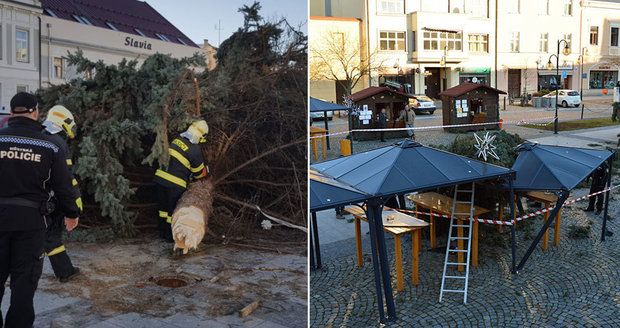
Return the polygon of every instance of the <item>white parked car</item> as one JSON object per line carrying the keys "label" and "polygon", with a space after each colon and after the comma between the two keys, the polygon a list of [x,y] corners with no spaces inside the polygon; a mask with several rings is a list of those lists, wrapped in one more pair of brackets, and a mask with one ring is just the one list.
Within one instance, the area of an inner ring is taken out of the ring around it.
{"label": "white parked car", "polygon": [[[310,112],[310,116],[311,120],[324,120],[324,112]],[[333,111],[327,111],[327,117],[330,122],[333,118]]]}
{"label": "white parked car", "polygon": [[412,106],[416,114],[419,114],[423,112],[427,112],[428,114],[432,115],[437,108],[436,107],[432,99],[425,95],[415,95],[414,97],[409,99],[409,105]]}
{"label": "white parked car", "polygon": [[556,92],[558,92],[558,101],[557,99],[558,106],[566,107],[566,108],[571,106],[578,107],[581,105],[580,95],[578,91],[565,89],[561,89],[556,91],[553,91],[542,97],[547,98],[556,98]]}

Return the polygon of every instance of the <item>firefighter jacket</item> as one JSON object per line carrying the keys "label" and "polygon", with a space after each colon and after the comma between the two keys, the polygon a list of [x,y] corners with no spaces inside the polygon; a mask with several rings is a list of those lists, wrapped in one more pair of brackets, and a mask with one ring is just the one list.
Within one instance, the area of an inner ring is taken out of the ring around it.
{"label": "firefighter jacket", "polygon": [[81,194],[79,188],[78,183],[73,174],[73,168],[72,153],[66,141],[66,135],[63,131],[55,134],[51,134],[46,131],[45,132],[53,143],[63,150],[65,154],[66,158],[66,163],[68,167],[71,174],[71,182],[73,189],[75,202],[81,212],[83,209]]}
{"label": "firefighter jacket", "polygon": [[204,177],[208,174],[208,169],[205,165],[201,149],[198,144],[194,144],[184,137],[178,137],[171,142],[169,149],[169,163],[167,169],[158,169],[155,174],[155,182],[165,187],[172,188],[179,188],[186,189],[190,179],[199,179]]}
{"label": "firefighter jacket", "polygon": [[44,229],[48,226],[45,220],[46,206],[49,201],[49,195],[48,190],[52,190],[57,198],[59,207],[67,217],[78,217],[79,209],[75,202],[75,195],[71,183],[71,175],[66,164],[66,156],[63,150],[51,141],[49,136],[43,132],[43,126],[37,121],[24,117],[11,117],[8,122],[8,127],[0,129],[0,175],[2,179],[0,186],[0,231],[16,231]]}

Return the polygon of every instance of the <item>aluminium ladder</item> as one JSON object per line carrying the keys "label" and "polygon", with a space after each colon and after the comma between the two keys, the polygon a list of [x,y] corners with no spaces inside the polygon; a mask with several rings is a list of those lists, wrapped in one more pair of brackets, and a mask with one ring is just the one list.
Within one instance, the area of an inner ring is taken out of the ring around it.
{"label": "aluminium ladder", "polygon": [[[455,186],[452,207],[452,213],[451,217],[443,271],[439,300],[441,303],[444,293],[463,293],[463,304],[467,303],[468,280],[469,272],[472,228],[473,224],[474,212],[475,183],[471,183],[471,189],[459,189],[459,185]],[[467,249],[451,249],[451,245],[453,241],[467,241]],[[453,236],[454,228],[458,229],[465,228],[467,229],[466,237],[457,235],[457,237]],[[465,204],[469,205],[469,212],[457,212],[458,207],[457,204]],[[454,282],[450,285],[461,285],[463,289],[457,288],[447,288],[446,281]],[[459,275],[456,269],[460,266],[465,266],[465,275]],[[458,262],[458,254],[465,253],[466,262]],[[467,195],[468,201],[459,201],[459,195]],[[467,224],[459,223],[458,217],[465,218]],[[450,254],[457,258],[454,262],[450,260]]]}

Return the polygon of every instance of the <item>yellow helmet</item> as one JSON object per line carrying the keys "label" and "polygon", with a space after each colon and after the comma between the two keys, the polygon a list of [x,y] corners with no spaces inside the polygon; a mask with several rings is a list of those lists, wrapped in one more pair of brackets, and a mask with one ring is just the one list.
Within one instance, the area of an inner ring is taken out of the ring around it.
{"label": "yellow helmet", "polygon": [[205,120],[199,120],[192,123],[187,130],[187,134],[191,135],[190,141],[191,141],[195,143],[202,143],[206,142],[206,135],[208,134],[209,130],[208,124],[207,124]]}
{"label": "yellow helmet", "polygon": [[45,119],[44,125],[49,128],[54,128],[60,129],[65,132],[70,139],[75,138],[76,130],[76,125],[74,117],[72,113],[68,109],[61,105],[56,105],[51,108],[47,114],[46,121]]}

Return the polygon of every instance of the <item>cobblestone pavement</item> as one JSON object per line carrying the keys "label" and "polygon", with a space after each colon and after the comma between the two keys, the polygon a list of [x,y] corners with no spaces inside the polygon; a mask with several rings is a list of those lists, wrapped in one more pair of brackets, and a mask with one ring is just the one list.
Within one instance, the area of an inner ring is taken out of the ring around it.
{"label": "cobblestone pavement", "polygon": [[[550,228],[549,249],[543,252],[539,246],[518,275],[510,274],[511,259],[509,246],[497,247],[497,233],[493,227],[481,225],[479,267],[470,271],[468,305],[463,304],[461,295],[449,293],[442,303],[438,302],[444,253],[428,250],[428,242],[424,240],[420,261],[420,284],[416,288],[410,284],[410,240],[403,241],[406,288],[404,292],[394,294],[398,320],[387,327],[620,327],[620,201],[611,201],[609,216],[618,218],[608,221],[608,228],[616,233],[602,244],[600,240],[602,217],[581,211],[587,204],[579,202],[563,211],[561,226],[561,241],[558,247],[552,246],[554,231]],[[310,323],[314,327],[379,327],[368,234],[363,241],[365,264],[363,268],[356,268],[354,238],[322,246],[323,269],[311,271]],[[525,240],[539,231],[542,220],[536,217],[533,221],[533,232],[528,233],[524,223],[518,226],[517,238],[518,242],[517,259],[521,258],[532,240]],[[588,221],[593,221],[589,238],[577,239],[568,237],[570,226],[586,226]],[[388,248],[392,271],[392,289],[396,289],[392,240],[388,236]],[[578,196],[587,194],[587,190],[579,190],[572,193]],[[503,233],[503,240],[507,240],[509,233]],[[616,190],[615,197],[620,199],[620,194]],[[440,246],[445,236],[439,238]]]}

